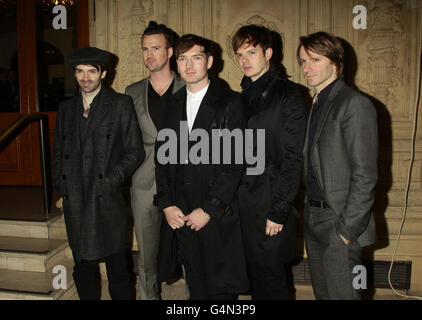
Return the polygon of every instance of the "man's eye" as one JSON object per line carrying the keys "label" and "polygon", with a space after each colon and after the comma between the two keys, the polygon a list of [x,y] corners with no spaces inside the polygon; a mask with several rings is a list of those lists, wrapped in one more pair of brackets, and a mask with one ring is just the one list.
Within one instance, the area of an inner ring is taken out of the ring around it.
{"label": "man's eye", "polygon": [[178,60],[180,62],[185,62],[186,59],[183,57],[179,57]]}
{"label": "man's eye", "polygon": [[236,54],[236,58],[239,59],[241,58],[241,54]]}

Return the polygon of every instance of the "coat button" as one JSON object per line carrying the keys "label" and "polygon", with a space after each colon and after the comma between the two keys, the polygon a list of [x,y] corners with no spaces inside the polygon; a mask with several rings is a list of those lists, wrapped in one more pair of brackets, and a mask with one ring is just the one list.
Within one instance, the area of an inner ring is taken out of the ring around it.
{"label": "coat button", "polygon": [[105,137],[108,139],[111,139],[111,134],[109,134]]}
{"label": "coat button", "polygon": [[64,134],[62,137],[62,140],[66,140],[66,136]]}
{"label": "coat button", "polygon": [[69,159],[69,155],[66,154],[64,157],[67,161]]}
{"label": "coat button", "polygon": [[63,175],[62,178],[64,180],[66,180],[67,176],[65,175]]}
{"label": "coat button", "polygon": [[69,196],[68,198],[68,195],[64,195],[63,198],[64,200],[68,200]]}
{"label": "coat button", "polygon": [[102,180],[104,178],[102,174],[98,175],[98,178]]}

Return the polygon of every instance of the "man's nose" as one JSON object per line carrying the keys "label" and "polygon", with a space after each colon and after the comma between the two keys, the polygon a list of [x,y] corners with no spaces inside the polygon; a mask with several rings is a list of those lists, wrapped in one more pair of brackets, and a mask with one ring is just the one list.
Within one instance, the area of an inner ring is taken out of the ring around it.
{"label": "man's nose", "polygon": [[303,63],[302,66],[302,70],[305,75],[306,73],[311,71],[311,67],[309,63]]}
{"label": "man's nose", "polygon": [[244,55],[242,55],[239,59],[240,64],[242,64],[246,62],[247,62],[247,57]]}
{"label": "man's nose", "polygon": [[187,68],[191,68],[193,65],[193,59],[189,57],[190,58],[187,58],[186,64]]}

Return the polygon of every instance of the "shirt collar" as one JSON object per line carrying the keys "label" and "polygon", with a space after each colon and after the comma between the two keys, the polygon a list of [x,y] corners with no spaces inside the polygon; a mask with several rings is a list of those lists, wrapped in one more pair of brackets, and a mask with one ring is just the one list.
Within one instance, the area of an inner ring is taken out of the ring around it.
{"label": "shirt collar", "polygon": [[327,100],[332,88],[333,88],[335,83],[337,82],[338,78],[333,81],[320,92],[317,97],[318,101],[318,104],[322,104]]}
{"label": "shirt collar", "polygon": [[188,98],[193,100],[202,99],[205,95],[209,87],[210,81],[204,88],[199,91],[194,93],[190,91],[186,88]]}

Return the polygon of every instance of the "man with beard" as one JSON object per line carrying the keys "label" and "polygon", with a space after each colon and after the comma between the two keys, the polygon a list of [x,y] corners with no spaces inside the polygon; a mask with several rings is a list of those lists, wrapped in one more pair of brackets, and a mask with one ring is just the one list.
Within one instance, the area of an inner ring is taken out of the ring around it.
{"label": "man with beard", "polygon": [[138,281],[140,300],[156,300],[160,298],[160,292],[157,277],[157,256],[160,232],[160,226],[162,214],[153,204],[153,197],[156,192],[154,150],[157,133],[163,126],[163,118],[167,112],[167,104],[169,97],[180,89],[185,83],[170,69],[170,62],[173,55],[173,46],[177,38],[177,34],[162,24],[151,21],[142,36],[142,52],[145,65],[150,73],[148,77],[127,87],[126,93],[133,98],[140,126],[142,130],[146,158],[144,162],[137,170],[132,178],[131,203],[135,224],[135,229],[138,248]]}
{"label": "man with beard", "polygon": [[130,299],[134,297],[131,282],[131,275],[127,266],[127,259],[124,248],[127,230],[127,220],[126,207],[122,191],[122,184],[136,169],[142,162],[145,156],[142,141],[142,135],[137,119],[132,100],[129,96],[116,93],[106,88],[101,84],[107,73],[108,52],[92,47],[86,47],[72,52],[69,58],[69,63],[73,68],[75,77],[79,87],[80,94],[60,104],[56,124],[53,151],[53,185],[63,199],[63,208],[68,238],[75,262],[73,276],[80,300],[100,299],[98,260],[104,259],[106,265],[111,299]]}

